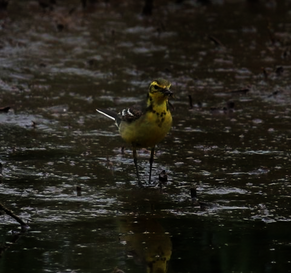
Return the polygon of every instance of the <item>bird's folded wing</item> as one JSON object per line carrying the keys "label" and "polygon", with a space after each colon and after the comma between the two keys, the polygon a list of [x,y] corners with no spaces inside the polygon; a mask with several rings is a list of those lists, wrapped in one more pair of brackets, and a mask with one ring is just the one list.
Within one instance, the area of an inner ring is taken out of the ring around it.
{"label": "bird's folded wing", "polygon": [[134,121],[140,118],[143,114],[144,113],[140,110],[135,108],[125,108],[127,109],[123,109],[119,114],[121,115],[121,118],[123,121],[130,122]]}

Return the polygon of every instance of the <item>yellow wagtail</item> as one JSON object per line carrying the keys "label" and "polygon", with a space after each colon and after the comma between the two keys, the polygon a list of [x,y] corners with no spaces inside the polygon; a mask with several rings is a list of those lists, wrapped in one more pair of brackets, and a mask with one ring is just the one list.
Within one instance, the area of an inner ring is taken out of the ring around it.
{"label": "yellow wagtail", "polygon": [[151,148],[150,161],[150,166],[149,183],[151,183],[151,174],[154,155],[155,145],[164,139],[164,138],[170,129],[172,124],[172,116],[169,107],[168,99],[173,93],[169,90],[171,83],[164,79],[159,78],[151,82],[148,89],[147,100],[143,110],[139,110],[133,107],[131,108],[123,109],[119,114],[109,110],[105,110],[95,109],[100,113],[109,118],[115,121],[115,123],[119,130],[120,135],[126,142],[131,144],[133,148],[133,154],[134,162],[138,179],[139,181],[139,176],[137,162],[137,157],[136,148]]}

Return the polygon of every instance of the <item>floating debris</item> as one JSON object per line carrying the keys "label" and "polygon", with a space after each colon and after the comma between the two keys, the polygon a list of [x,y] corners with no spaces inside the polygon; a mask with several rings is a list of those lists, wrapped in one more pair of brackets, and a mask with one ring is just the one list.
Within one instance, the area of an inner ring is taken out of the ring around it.
{"label": "floating debris", "polygon": [[230,102],[227,102],[226,106],[225,106],[221,108],[216,107],[212,107],[210,108],[210,112],[213,114],[220,114],[218,113],[224,114],[228,114],[234,112],[235,103],[232,101],[228,101]]}
{"label": "floating debris", "polygon": [[269,98],[272,97],[276,97],[278,95],[280,91],[277,90],[275,91],[271,94],[267,97]]}
{"label": "floating debris", "polygon": [[275,71],[275,72],[277,76],[281,76],[283,74],[284,70],[285,69],[281,66],[279,67],[277,67]]}
{"label": "floating debris", "polygon": [[167,174],[165,170],[163,170],[159,175],[159,181],[164,183],[168,181],[168,179]]}
{"label": "floating debris", "polygon": [[189,105],[190,109],[193,109],[193,105],[192,96],[190,95],[188,95],[189,101]]}
{"label": "floating debris", "polygon": [[251,90],[248,88],[244,88],[246,89],[233,90],[229,92],[234,94],[236,93],[237,94],[245,94]]}
{"label": "floating debris", "polygon": [[117,267],[116,266],[112,272],[113,273],[123,273],[125,272]]}
{"label": "floating debris", "polygon": [[198,201],[197,196],[197,194],[196,187],[192,187],[190,190],[191,195],[192,203],[196,203]]}
{"label": "floating debris", "polygon": [[216,46],[224,47],[224,46],[218,39],[213,36],[208,36],[208,38],[212,41],[213,41]]}
{"label": "floating debris", "polygon": [[11,108],[12,107],[8,106],[6,107],[1,107],[0,109],[0,113],[8,113]]}
{"label": "floating debris", "polygon": [[81,190],[82,192],[82,190],[81,186],[76,186],[76,188],[77,196],[81,196],[82,194]]}
{"label": "floating debris", "polygon": [[192,203],[193,206],[199,206],[201,210],[204,210],[208,208],[212,208],[216,205],[212,203],[199,201],[197,195],[197,191],[196,186],[195,186],[191,188],[190,191]]}

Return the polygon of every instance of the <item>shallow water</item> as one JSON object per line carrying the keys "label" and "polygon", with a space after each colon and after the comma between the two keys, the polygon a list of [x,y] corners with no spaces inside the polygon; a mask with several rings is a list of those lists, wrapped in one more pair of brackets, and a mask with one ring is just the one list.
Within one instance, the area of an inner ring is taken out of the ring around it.
{"label": "shallow water", "polygon": [[[214,1],[209,5],[188,1],[155,1],[152,16],[141,16],[143,4],[132,1],[108,1],[93,3],[89,1],[84,10],[79,1],[63,1],[44,9],[35,1],[10,2],[7,10],[1,11],[0,56],[0,107],[11,106],[9,113],[0,113],[0,158],[3,168],[0,186],[0,202],[29,224],[30,230],[19,234],[18,224],[5,213],[0,215],[1,241],[0,272],[113,272],[116,266],[126,272],[288,272],[291,268],[290,249],[290,128],[290,30],[291,22],[289,1]],[[143,186],[137,182],[130,147],[125,146],[114,125],[94,111],[97,107],[118,110],[144,99],[149,82],[156,77],[163,77],[172,82],[173,127],[169,135],[158,147],[155,156],[152,185],[147,183],[149,168],[149,150],[139,150],[139,165]],[[159,183],[158,176],[163,169],[167,172],[169,182]],[[198,201],[190,198],[195,187]]]}

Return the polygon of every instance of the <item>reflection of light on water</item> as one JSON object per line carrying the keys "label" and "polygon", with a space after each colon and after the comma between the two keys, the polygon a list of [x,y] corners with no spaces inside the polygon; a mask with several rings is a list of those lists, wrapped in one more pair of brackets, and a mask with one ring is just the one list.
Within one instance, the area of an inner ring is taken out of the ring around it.
{"label": "reflection of light on water", "polygon": [[223,187],[219,188],[215,188],[207,190],[208,191],[203,191],[203,194],[214,194],[218,195],[235,194],[247,194],[248,192],[248,191],[243,189],[232,187]]}

